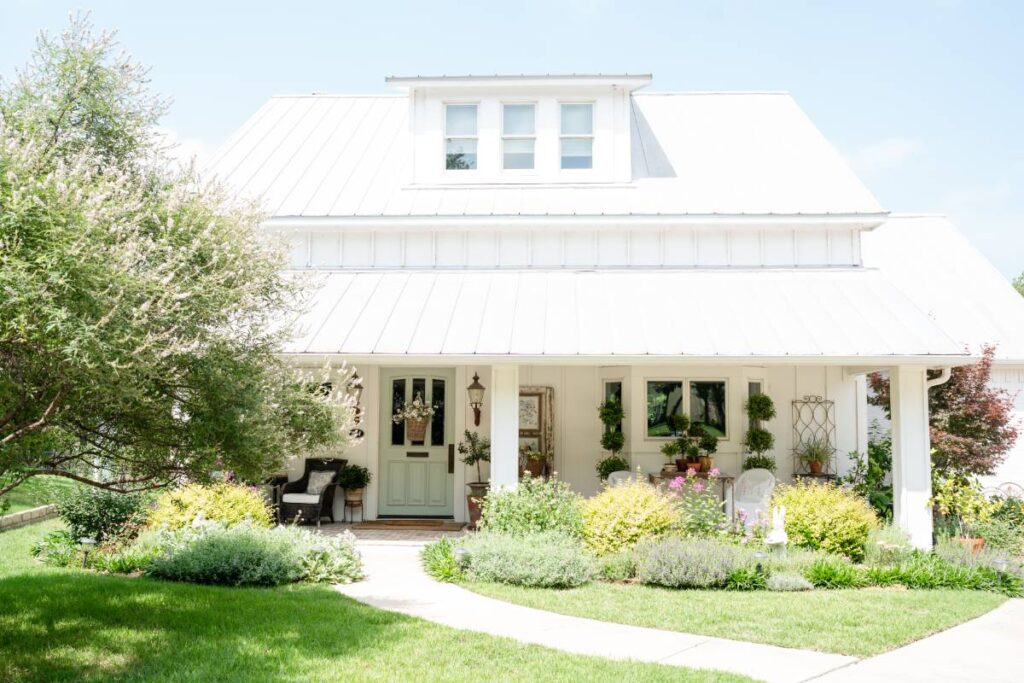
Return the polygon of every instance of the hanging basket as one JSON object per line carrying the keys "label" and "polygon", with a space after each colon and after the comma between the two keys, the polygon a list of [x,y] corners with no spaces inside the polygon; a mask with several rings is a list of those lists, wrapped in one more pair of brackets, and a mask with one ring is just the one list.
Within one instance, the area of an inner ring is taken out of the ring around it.
{"label": "hanging basket", "polygon": [[406,431],[408,439],[414,442],[418,441],[421,442],[425,440],[425,435],[428,422],[427,418],[419,418],[411,419],[405,420]]}

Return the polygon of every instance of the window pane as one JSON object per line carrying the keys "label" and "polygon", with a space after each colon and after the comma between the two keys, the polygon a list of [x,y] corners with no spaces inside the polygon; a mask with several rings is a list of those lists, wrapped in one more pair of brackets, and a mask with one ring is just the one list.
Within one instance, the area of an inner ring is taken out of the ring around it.
{"label": "window pane", "polygon": [[446,110],[446,126],[445,130],[447,136],[476,136],[477,132],[477,105],[473,104],[467,104],[463,105],[447,105]]}
{"label": "window pane", "polygon": [[535,130],[534,123],[534,104],[506,104],[503,108],[503,135],[533,135]]}
{"label": "window pane", "polygon": [[592,114],[593,108],[591,104],[563,104],[561,107],[561,131],[563,135],[591,135],[593,131],[593,118]]}
{"label": "window pane", "polygon": [[690,417],[692,423],[701,425],[706,432],[721,438],[726,436],[726,401],[725,382],[719,381],[695,381],[690,383]]}
{"label": "window pane", "polygon": [[675,414],[681,414],[683,409],[683,393],[681,381],[648,381],[647,386],[647,433],[649,437],[669,437],[672,433],[668,423],[668,416]]}
{"label": "window pane", "polygon": [[592,168],[592,140],[588,138],[575,139],[569,138],[561,140],[561,169],[587,169]]}
{"label": "window pane", "polygon": [[448,139],[446,145],[446,170],[469,170],[476,169],[477,165],[477,141],[464,139]]}
{"label": "window pane", "polygon": [[[403,379],[396,379],[392,381],[392,415],[397,414],[402,408],[405,402],[406,381]],[[404,445],[405,435],[405,426],[404,422],[394,423],[392,420],[391,433],[391,445]]]}
{"label": "window pane", "polygon": [[445,381],[440,379],[432,379],[432,391],[431,402],[435,412],[432,417],[431,426],[431,444],[435,446],[444,445],[445,441]]}
{"label": "window pane", "polygon": [[[417,398],[424,402],[429,402],[429,398],[426,393],[425,389],[426,385],[426,380],[423,378],[412,378],[412,388],[410,402],[415,400]],[[410,443],[417,444],[423,444],[422,440],[418,441],[410,441]]]}
{"label": "window pane", "polygon": [[534,169],[534,139],[508,139],[504,141],[503,168],[508,169]]}
{"label": "window pane", "polygon": [[[622,402],[622,382],[618,381],[604,382],[604,398],[606,401],[610,400],[614,400],[621,404]],[[622,432],[622,422],[620,421],[616,426],[616,432]]]}

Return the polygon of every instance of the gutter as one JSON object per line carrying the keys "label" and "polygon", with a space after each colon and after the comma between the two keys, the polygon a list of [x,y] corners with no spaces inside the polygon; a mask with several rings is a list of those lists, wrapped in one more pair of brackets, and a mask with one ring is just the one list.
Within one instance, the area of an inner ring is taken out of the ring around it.
{"label": "gutter", "polygon": [[938,377],[926,381],[926,390],[946,383],[951,377],[951,366],[940,367],[940,373]]}

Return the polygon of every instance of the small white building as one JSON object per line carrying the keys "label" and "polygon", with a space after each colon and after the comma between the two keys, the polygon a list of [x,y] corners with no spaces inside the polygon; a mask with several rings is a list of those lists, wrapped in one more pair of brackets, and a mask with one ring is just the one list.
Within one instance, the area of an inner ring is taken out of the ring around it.
{"label": "small white building", "polygon": [[[893,219],[786,93],[652,93],[647,75],[389,77],[394,95],[323,95],[274,97],[241,128],[214,161],[213,172],[244,193],[263,197],[267,230],[284,233],[293,245],[292,267],[318,270],[318,289],[287,352],[298,365],[321,366],[325,359],[354,364],[362,378],[365,440],[345,457],[368,467],[375,475],[366,497],[365,516],[421,516],[466,519],[465,483],[477,477],[457,460],[455,445],[466,428],[492,439],[491,482],[502,487],[517,485],[520,443],[543,447],[553,458],[552,468],[582,494],[598,491],[595,463],[602,457],[597,407],[606,396],[622,396],[626,457],[634,469],[660,471],[667,413],[685,412],[721,436],[715,464],[727,474],[738,475],[744,454],[745,402],[750,393],[768,393],[779,412],[766,426],[776,437],[777,476],[785,480],[794,475],[793,449],[809,424],[836,450],[831,472],[841,474],[866,446],[865,372],[887,368],[893,380],[896,518],[919,546],[931,543],[927,371],[971,362],[977,341],[999,342],[1024,364],[1024,308],[1004,281],[997,300],[962,287],[952,309],[939,293],[955,287],[947,271],[917,267],[930,259],[933,219]],[[392,412],[418,394],[438,408],[423,442],[410,442]],[[998,322],[998,340],[964,335],[963,308]],[[900,258],[892,259],[870,237],[878,232],[924,236],[900,241]],[[485,388],[483,405],[475,412],[466,393],[475,376]],[[950,226],[941,239],[960,239]]]}

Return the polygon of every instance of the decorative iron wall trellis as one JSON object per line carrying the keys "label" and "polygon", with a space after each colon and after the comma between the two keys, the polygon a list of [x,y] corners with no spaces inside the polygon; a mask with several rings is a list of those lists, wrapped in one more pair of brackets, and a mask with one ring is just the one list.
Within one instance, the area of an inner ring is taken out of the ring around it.
{"label": "decorative iron wall trellis", "polygon": [[822,475],[835,476],[835,458],[836,448],[834,406],[834,401],[815,395],[806,395],[799,399],[792,401],[793,429],[793,475],[811,475],[807,464],[801,460],[800,453],[805,445],[816,442],[823,442],[827,444],[830,454],[829,460],[822,469]]}

